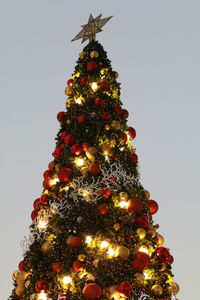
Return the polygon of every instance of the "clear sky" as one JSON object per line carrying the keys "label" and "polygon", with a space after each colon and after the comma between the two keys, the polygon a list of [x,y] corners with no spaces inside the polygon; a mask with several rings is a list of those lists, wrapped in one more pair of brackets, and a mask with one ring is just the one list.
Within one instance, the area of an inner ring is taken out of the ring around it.
{"label": "clear sky", "polygon": [[128,124],[137,130],[137,137],[135,143],[140,162],[141,180],[143,184],[151,193],[152,198],[159,202],[160,209],[154,220],[160,224],[159,232],[165,236],[166,246],[170,248],[175,260],[173,267],[174,279],[182,286],[178,300],[199,299],[199,280],[200,216],[199,192],[200,146],[199,136],[200,126],[199,116],[200,110],[200,17],[200,2],[192,0],[106,0],[97,1],[37,0],[0,1],[0,117],[1,153],[0,158],[1,206],[0,217],[1,238],[0,257],[1,261],[0,276],[0,300],[6,300],[11,292],[12,275],[22,257],[20,241],[29,231],[28,227],[31,223],[30,215],[34,199],[42,194],[42,175],[52,157],[51,154],[54,148],[54,138],[58,130],[57,113],[65,108],[65,97],[64,92],[66,81],[70,76],[83,46],[79,41],[73,43],[69,41],[81,30],[80,26],[87,21],[90,11],[96,16],[102,12],[104,17],[115,15],[105,26],[104,31],[97,36],[112,62],[113,69],[119,72],[122,91],[121,99],[130,114]]}

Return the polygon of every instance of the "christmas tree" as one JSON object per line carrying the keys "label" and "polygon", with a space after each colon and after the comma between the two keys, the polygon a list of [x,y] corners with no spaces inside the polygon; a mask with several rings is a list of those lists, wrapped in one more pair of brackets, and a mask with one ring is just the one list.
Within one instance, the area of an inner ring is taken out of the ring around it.
{"label": "christmas tree", "polygon": [[82,30],[74,39],[90,40],[81,53],[72,76],[67,82],[65,93],[68,97],[66,103],[67,110],[58,113],[57,118],[60,123],[60,128],[56,138],[56,145],[53,155],[53,159],[44,173],[43,190],[42,194],[33,204],[34,209],[31,215],[32,221],[29,238],[24,240],[25,251],[23,260],[19,263],[18,270],[13,273],[14,288],[9,299],[16,300],[22,299],[27,300],[45,299],[60,300],[133,299],[168,300],[178,293],[179,287],[177,283],[173,281],[173,275],[171,269],[173,258],[168,248],[163,246],[164,238],[157,231],[158,225],[154,224],[152,216],[158,211],[158,205],[156,201],[151,199],[148,191],[144,189],[139,180],[138,165],[138,157],[131,142],[136,136],[135,129],[127,124],[128,111],[122,107],[122,103],[120,99],[120,85],[117,81],[118,73],[112,70],[111,64],[101,44],[95,40],[95,36],[108,21],[111,17],[103,19],[99,16],[94,19],[91,15],[87,24],[82,26]]}

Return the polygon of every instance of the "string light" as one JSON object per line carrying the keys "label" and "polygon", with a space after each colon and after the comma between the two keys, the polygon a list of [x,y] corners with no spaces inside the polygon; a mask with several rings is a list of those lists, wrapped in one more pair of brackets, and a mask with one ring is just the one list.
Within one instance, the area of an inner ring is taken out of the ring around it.
{"label": "string light", "polygon": [[96,82],[92,82],[91,85],[92,90],[95,92],[98,88],[98,86]]}
{"label": "string light", "polygon": [[148,254],[149,254],[149,251],[147,246],[145,245],[143,245],[139,247],[138,251]]}
{"label": "string light", "polygon": [[75,102],[78,104],[82,104],[82,99],[81,98],[77,98],[76,100],[75,98]]}
{"label": "string light", "polygon": [[66,277],[63,277],[63,283],[66,284],[70,284],[72,280],[72,278],[68,276],[64,276]]}
{"label": "string light", "polygon": [[37,226],[39,230],[45,230],[47,226],[48,223],[47,220],[46,220],[43,218],[42,218],[38,220]]}
{"label": "string light", "polygon": [[102,247],[100,248],[107,248],[109,245],[107,241],[102,241],[100,246]]}
{"label": "string light", "polygon": [[75,162],[78,167],[80,167],[84,165],[84,159],[80,158],[77,158],[76,160],[75,158]]}
{"label": "string light", "polygon": [[125,201],[121,201],[119,204],[121,208],[127,208],[128,207],[128,203]]}
{"label": "string light", "polygon": [[115,252],[114,249],[110,248],[109,249],[107,253],[109,257],[110,257],[114,256]]}
{"label": "string light", "polygon": [[89,244],[92,242],[92,237],[91,236],[87,236],[85,240],[86,243]]}
{"label": "string light", "polygon": [[42,292],[38,295],[38,300],[47,300],[47,296],[46,293]]}
{"label": "string light", "polygon": [[149,274],[147,272],[143,272],[143,274],[145,278],[145,280],[149,279]]}
{"label": "string light", "polygon": [[59,182],[59,179],[57,178],[55,178],[52,180],[54,185],[58,182]]}

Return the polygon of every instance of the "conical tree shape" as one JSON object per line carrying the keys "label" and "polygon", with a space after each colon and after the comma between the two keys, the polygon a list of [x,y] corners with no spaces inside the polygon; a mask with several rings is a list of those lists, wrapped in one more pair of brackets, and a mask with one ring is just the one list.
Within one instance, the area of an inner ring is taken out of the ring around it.
{"label": "conical tree shape", "polygon": [[9,299],[15,300],[24,299],[80,300],[127,299],[140,299],[163,300],[171,299],[171,295],[176,295],[179,289],[178,284],[173,282],[171,270],[173,259],[168,249],[163,246],[164,238],[157,233],[158,225],[153,223],[152,215],[157,212],[158,206],[139,182],[137,156],[130,140],[135,138],[135,130],[127,125],[128,111],[122,108],[120,98],[120,86],[117,80],[117,73],[112,70],[111,65],[106,53],[100,43],[96,41],[92,41],[85,47],[78,60],[74,73],[68,83],[65,93],[69,96],[66,103],[67,111],[58,113],[57,118],[61,125],[56,140],[56,147],[53,153],[54,160],[49,163],[49,168],[44,173],[43,192],[41,197],[35,200],[32,215],[31,235],[25,242],[26,249],[23,260],[19,265],[19,270],[13,274],[14,283],[15,287]]}

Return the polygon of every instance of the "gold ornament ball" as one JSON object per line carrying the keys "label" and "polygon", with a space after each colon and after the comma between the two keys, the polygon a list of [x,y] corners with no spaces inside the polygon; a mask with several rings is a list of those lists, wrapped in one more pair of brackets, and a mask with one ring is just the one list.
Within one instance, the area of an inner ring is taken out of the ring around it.
{"label": "gold ornament ball", "polygon": [[79,59],[84,59],[86,53],[85,52],[81,52],[79,56],[81,58]]}
{"label": "gold ornament ball", "polygon": [[97,153],[97,149],[94,147],[89,147],[86,151],[86,155],[89,159],[93,160],[95,156]]}
{"label": "gold ornament ball", "polygon": [[80,168],[82,169],[80,170],[82,175],[86,175],[88,172],[88,167],[82,167],[84,168]]}
{"label": "gold ornament ball", "polygon": [[52,253],[53,248],[52,244],[48,242],[44,242],[41,248],[42,252],[46,254],[50,253],[51,251]]}
{"label": "gold ornament ball", "polygon": [[119,246],[117,249],[117,255],[124,260],[127,260],[130,255],[130,251],[127,247],[123,246]]}
{"label": "gold ornament ball", "polygon": [[105,126],[105,130],[109,131],[111,127],[109,126],[111,125],[107,124]]}
{"label": "gold ornament ball", "polygon": [[114,224],[113,228],[117,231],[119,231],[121,227],[120,224],[116,223],[117,224]]}
{"label": "gold ornament ball", "polygon": [[66,120],[66,124],[69,125],[71,124],[71,120],[67,119],[69,120]]}
{"label": "gold ornament ball", "polygon": [[158,234],[157,235],[157,239],[156,243],[158,247],[162,246],[164,243],[164,237],[162,235]]}
{"label": "gold ornament ball", "polygon": [[127,201],[128,199],[129,198],[128,193],[124,192],[120,192],[119,195],[121,201]]}
{"label": "gold ornament ball", "polygon": [[73,105],[74,103],[75,105],[75,101],[74,98],[68,98],[67,102],[66,100],[66,105],[69,106]]}
{"label": "gold ornament ball", "polygon": [[149,201],[150,197],[150,192],[147,190],[145,190],[145,195],[147,200],[148,199]]}
{"label": "gold ornament ball", "polygon": [[33,294],[30,296],[30,300],[37,300],[38,298],[38,294]]}
{"label": "gold ornament ball", "polygon": [[99,53],[96,51],[91,51],[90,53],[90,57],[93,58],[98,58],[99,57]]}
{"label": "gold ornament ball", "polygon": [[119,121],[115,120],[114,119],[111,123],[111,127],[117,130],[120,130],[121,129],[121,125]]}
{"label": "gold ornament ball", "polygon": [[168,289],[170,293],[171,294],[175,295],[179,292],[180,288],[178,284],[175,282],[171,282],[169,288]]}
{"label": "gold ornament ball", "polygon": [[146,231],[142,228],[138,228],[136,231],[137,234],[140,239],[144,239],[146,236]]}
{"label": "gold ornament ball", "polygon": [[17,275],[16,282],[18,285],[23,284],[27,278],[29,274],[29,273],[23,271],[21,272]]}
{"label": "gold ornament ball", "polygon": [[153,285],[151,289],[152,289],[153,294],[156,296],[161,296],[163,293],[163,288],[159,285]]}
{"label": "gold ornament ball", "polygon": [[84,261],[85,259],[85,255],[84,254],[80,254],[78,257],[79,262],[80,261]]}
{"label": "gold ornament ball", "polygon": [[71,96],[73,92],[73,88],[69,86],[67,88],[66,86],[65,93],[67,96]]}
{"label": "gold ornament ball", "polygon": [[95,277],[91,274],[88,274],[86,277],[87,280],[90,281],[95,281]]}
{"label": "gold ornament ball", "polygon": [[110,153],[112,149],[110,145],[105,143],[106,144],[102,144],[102,146],[101,144],[102,150],[106,155]]}
{"label": "gold ornament ball", "polygon": [[156,230],[157,229],[153,228],[148,231],[149,233],[149,235],[150,233],[153,238],[155,237],[157,233],[156,234]]}
{"label": "gold ornament ball", "polygon": [[18,270],[17,270],[13,273],[12,278],[14,281],[18,278],[17,277],[21,272]]}
{"label": "gold ornament ball", "polygon": [[118,72],[114,71],[114,74],[115,78],[118,78],[119,76]]}
{"label": "gold ornament ball", "polygon": [[136,273],[134,276],[134,280],[135,284],[139,287],[143,285],[145,280],[145,279],[144,275],[140,273]]}
{"label": "gold ornament ball", "polygon": [[15,291],[16,295],[20,297],[24,295],[23,294],[25,293],[25,285],[23,284],[19,284],[15,289]]}

